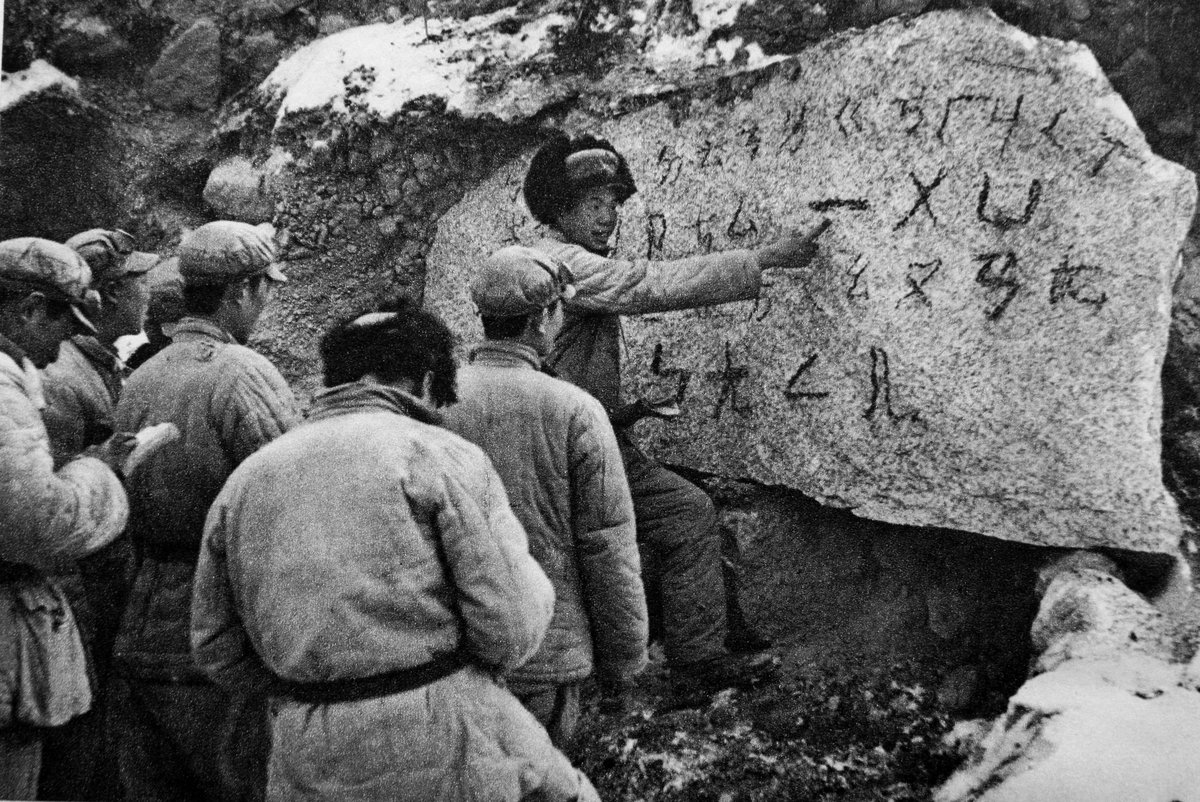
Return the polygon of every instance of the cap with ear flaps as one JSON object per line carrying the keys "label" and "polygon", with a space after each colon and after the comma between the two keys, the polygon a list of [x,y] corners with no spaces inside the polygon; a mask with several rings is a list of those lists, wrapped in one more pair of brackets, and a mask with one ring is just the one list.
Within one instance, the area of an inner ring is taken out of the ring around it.
{"label": "cap with ear flaps", "polygon": [[36,237],[21,237],[0,242],[0,289],[21,292],[40,292],[48,299],[68,303],[77,321],[91,333],[97,331],[85,312],[86,307],[98,305],[98,295],[90,287],[92,277],[90,267],[77,252],[63,244]]}
{"label": "cap with ear flaps", "polygon": [[491,317],[512,317],[528,314],[550,306],[557,301],[569,301],[575,293],[570,272],[561,262],[535,249],[523,246],[508,246],[490,255],[481,265],[471,284],[471,296],[481,315]]}
{"label": "cap with ear flaps", "polygon": [[265,275],[276,282],[286,282],[287,278],[275,263],[276,252],[269,226],[256,226],[241,222],[222,220],[205,224],[187,234],[181,242],[178,251],[180,273],[187,283],[195,285],[219,285],[230,284],[259,275]]}

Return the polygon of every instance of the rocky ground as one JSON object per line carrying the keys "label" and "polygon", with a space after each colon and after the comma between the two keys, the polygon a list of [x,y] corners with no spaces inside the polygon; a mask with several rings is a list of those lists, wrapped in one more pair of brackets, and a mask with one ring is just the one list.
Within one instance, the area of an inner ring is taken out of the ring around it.
{"label": "rocky ground", "polygon": [[591,778],[605,800],[815,800],[924,800],[948,777],[961,758],[950,735],[953,723],[932,691],[941,678],[911,662],[853,672],[792,661],[785,665],[777,681],[746,690],[727,690],[710,697],[677,699],[660,671],[649,671],[635,710],[625,715],[603,715],[591,699],[572,756]]}

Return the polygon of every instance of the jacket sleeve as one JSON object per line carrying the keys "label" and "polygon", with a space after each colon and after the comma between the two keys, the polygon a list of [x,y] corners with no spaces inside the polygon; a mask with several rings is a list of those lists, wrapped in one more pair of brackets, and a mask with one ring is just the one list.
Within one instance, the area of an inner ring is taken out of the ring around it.
{"label": "jacket sleeve", "polygon": [[261,355],[242,349],[241,353],[245,358],[231,364],[225,384],[217,400],[219,417],[217,429],[221,434],[225,451],[233,466],[237,466],[249,456],[297,424],[299,420],[296,402],[293,393],[275,368]]}
{"label": "jacket sleeve", "polygon": [[614,314],[637,314],[679,310],[756,298],[761,285],[761,270],[754,252],[740,249],[665,261],[641,260],[627,261],[602,257],[574,244],[554,243],[548,246],[553,255],[565,262],[572,273],[576,294],[568,303],[573,308],[590,312]]}
{"label": "jacket sleeve", "polygon": [[555,605],[552,585],[529,552],[526,534],[510,508],[501,480],[482,451],[462,440],[463,454],[448,454],[438,470],[442,476],[442,491],[435,520],[463,622],[464,649],[486,665],[508,671],[524,663],[536,652],[548,628]]}
{"label": "jacket sleeve", "polygon": [[597,671],[602,680],[625,684],[644,668],[647,661],[648,616],[639,555],[636,543],[633,504],[616,438],[600,404],[588,397],[572,421],[570,461],[572,522],[584,600],[589,616]]}
{"label": "jacket sleeve", "polygon": [[229,577],[226,552],[227,510],[224,492],[210,509],[206,522],[193,588],[191,611],[191,646],[194,663],[214,682],[231,690],[254,693],[266,691],[274,679],[255,651],[238,613]]}
{"label": "jacket sleeve", "polygon": [[127,499],[120,481],[106,465],[95,458],[79,458],[55,472],[44,423],[23,388],[11,377],[0,375],[0,560],[30,564],[47,571],[61,568],[111,542],[124,530],[128,517]]}

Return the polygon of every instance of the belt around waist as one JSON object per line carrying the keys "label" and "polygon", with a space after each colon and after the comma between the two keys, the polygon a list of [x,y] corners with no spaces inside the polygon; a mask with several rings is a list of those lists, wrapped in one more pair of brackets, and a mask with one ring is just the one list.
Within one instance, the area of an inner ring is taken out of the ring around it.
{"label": "belt around waist", "polygon": [[269,691],[270,695],[309,704],[328,704],[350,702],[387,696],[420,688],[452,674],[465,667],[466,663],[459,654],[449,654],[418,666],[382,673],[368,677],[336,680],[321,682],[297,682],[278,677]]}

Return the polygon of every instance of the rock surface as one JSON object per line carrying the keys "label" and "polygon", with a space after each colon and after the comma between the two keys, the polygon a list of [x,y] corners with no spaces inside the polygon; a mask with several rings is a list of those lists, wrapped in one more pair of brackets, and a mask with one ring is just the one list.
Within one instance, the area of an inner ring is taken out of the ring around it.
{"label": "rock surface", "polygon": [[[669,427],[649,425],[642,432],[651,450],[669,462],[794,488],[823,501],[881,521],[965,530],[1032,544],[1176,553],[1180,531],[1176,509],[1161,482],[1158,384],[1180,246],[1195,206],[1195,180],[1186,170],[1156,157],[1085,47],[1028,36],[987,14],[940,12],[835,37],[783,64],[621,115],[573,113],[566,127],[600,132],[626,154],[642,191],[627,204],[615,246],[619,256],[663,258],[762,243],[789,226],[806,229],[830,218],[819,259],[811,268],[775,275],[759,301],[627,321],[625,374],[630,393],[670,391],[682,395],[685,417]],[[504,167],[445,216],[428,259],[427,299],[463,332],[477,332],[465,294],[470,266],[498,244],[538,237],[518,197],[527,155]]]}
{"label": "rock surface", "polygon": [[192,24],[186,31],[164,49],[149,73],[147,91],[154,105],[169,109],[191,108],[201,110],[214,107],[219,99],[221,84],[220,59],[220,30],[214,22],[208,19],[201,19]]}

